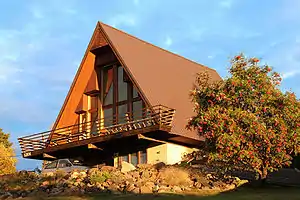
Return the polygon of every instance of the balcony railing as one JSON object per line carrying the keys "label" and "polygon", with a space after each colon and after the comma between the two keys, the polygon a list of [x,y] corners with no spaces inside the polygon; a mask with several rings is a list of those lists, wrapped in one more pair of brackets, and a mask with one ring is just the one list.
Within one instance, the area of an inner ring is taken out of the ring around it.
{"label": "balcony railing", "polygon": [[175,110],[161,105],[157,105],[159,106],[150,107],[140,110],[134,112],[130,114],[127,113],[123,116],[112,116],[74,125],[32,135],[24,137],[18,139],[24,157],[28,157],[32,155],[32,152],[40,150],[49,149],[56,146],[65,144],[76,143],[89,139],[118,133],[134,131],[149,128],[156,126],[163,127],[166,129],[170,129],[172,127],[172,123],[175,112]]}

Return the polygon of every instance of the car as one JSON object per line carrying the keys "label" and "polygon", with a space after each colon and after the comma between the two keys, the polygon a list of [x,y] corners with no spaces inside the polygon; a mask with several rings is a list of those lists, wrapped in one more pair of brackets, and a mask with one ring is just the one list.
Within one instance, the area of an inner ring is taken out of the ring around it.
{"label": "car", "polygon": [[78,160],[74,159],[60,159],[53,161],[46,165],[42,171],[42,174],[50,174],[54,173],[59,170],[60,171],[66,172],[70,172],[76,169],[81,171],[90,169],[90,167],[86,166],[84,166],[84,164]]}

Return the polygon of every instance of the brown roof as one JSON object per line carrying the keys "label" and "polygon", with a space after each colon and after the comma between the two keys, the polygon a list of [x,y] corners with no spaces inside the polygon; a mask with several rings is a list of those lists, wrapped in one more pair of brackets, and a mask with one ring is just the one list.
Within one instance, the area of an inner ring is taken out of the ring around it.
{"label": "brown roof", "polygon": [[187,121],[193,114],[193,106],[189,97],[189,93],[193,86],[197,72],[208,70],[213,80],[220,80],[221,78],[216,71],[180,56],[141,40],[135,37],[100,22],[99,24],[106,34],[111,43],[111,44],[116,51],[138,86],[151,105],[156,105],[160,104],[172,108],[176,109],[176,111],[172,133],[188,136],[194,138],[198,138],[198,133],[187,131],[185,128]]}
{"label": "brown roof", "polygon": [[[74,113],[81,98],[79,94],[84,92],[84,87],[88,84],[88,80],[91,76],[94,65],[91,59],[95,58],[91,55],[90,50],[98,46],[102,46],[108,43],[127,72],[130,76],[132,80],[142,93],[148,104],[155,106],[159,104],[176,109],[176,111],[172,133],[181,135],[195,139],[199,139],[199,135],[195,132],[186,130],[187,119],[193,115],[193,106],[189,97],[189,92],[192,88],[195,78],[197,72],[208,70],[213,80],[220,80],[221,78],[216,71],[168,51],[153,45],[103,23],[99,22],[96,28],[81,64],[75,77],[69,92],[62,108],[57,118],[54,128],[59,128],[61,121],[70,120],[70,116]],[[86,72],[86,76],[81,74]]]}

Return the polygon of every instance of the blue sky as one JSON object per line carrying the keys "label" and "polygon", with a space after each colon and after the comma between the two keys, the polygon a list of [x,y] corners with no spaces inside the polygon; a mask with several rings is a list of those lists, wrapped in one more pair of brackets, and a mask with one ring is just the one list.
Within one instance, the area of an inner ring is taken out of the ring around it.
{"label": "blue sky", "polygon": [[[282,86],[283,90],[290,89],[300,96],[300,11],[300,0],[186,0],[182,1],[166,0],[115,0],[107,1],[91,0],[87,1],[65,0],[51,0],[46,1],[32,0],[2,0],[0,6],[0,127],[11,134],[17,154],[21,155],[17,142],[17,137],[49,129],[60,109],[97,22],[99,20],[161,47],[216,69],[222,77],[226,77],[229,58],[242,51],[249,56],[257,56],[270,65],[284,77]],[[39,162],[19,159],[18,169],[31,169],[37,166]]]}

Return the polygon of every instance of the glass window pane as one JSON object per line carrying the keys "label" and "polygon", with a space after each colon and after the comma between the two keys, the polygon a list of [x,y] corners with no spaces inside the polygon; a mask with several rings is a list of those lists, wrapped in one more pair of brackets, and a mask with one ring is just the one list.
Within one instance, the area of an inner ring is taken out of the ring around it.
{"label": "glass window pane", "polygon": [[137,153],[132,153],[131,156],[131,165],[132,163],[135,167],[138,163],[138,158]]}
{"label": "glass window pane", "polygon": [[125,115],[127,112],[127,104],[122,105],[118,106],[118,123],[125,123],[127,122],[126,115]]}
{"label": "glass window pane", "polygon": [[133,102],[133,118],[134,120],[141,119],[142,119],[143,115],[142,117],[143,111],[143,105],[142,101],[135,101],[137,102]]}
{"label": "glass window pane", "polygon": [[142,150],[144,151],[140,151],[140,164],[146,164],[147,162],[147,154],[146,150]]}
{"label": "glass window pane", "polygon": [[138,92],[135,86],[133,86],[133,98],[135,98],[139,96]]}
{"label": "glass window pane", "polygon": [[111,108],[107,109],[104,109],[104,125],[105,127],[110,126],[113,124],[113,109]]}
{"label": "glass window pane", "polygon": [[104,105],[108,105],[113,104],[113,83],[111,83],[111,85],[108,91],[109,92],[105,94],[104,97]]}
{"label": "glass window pane", "polygon": [[127,155],[123,156],[122,157],[122,161],[129,162],[129,156]]}
{"label": "glass window pane", "polygon": [[121,101],[127,100],[127,84],[126,81],[125,83],[123,78],[124,74],[124,71],[122,67],[120,66],[118,69],[118,99],[119,103]]}
{"label": "glass window pane", "polygon": [[103,97],[104,105],[107,105],[112,104],[113,96],[113,69],[110,65],[110,67],[105,67],[103,70],[103,76],[102,80],[103,80],[102,84],[103,88],[102,89],[102,93]]}

